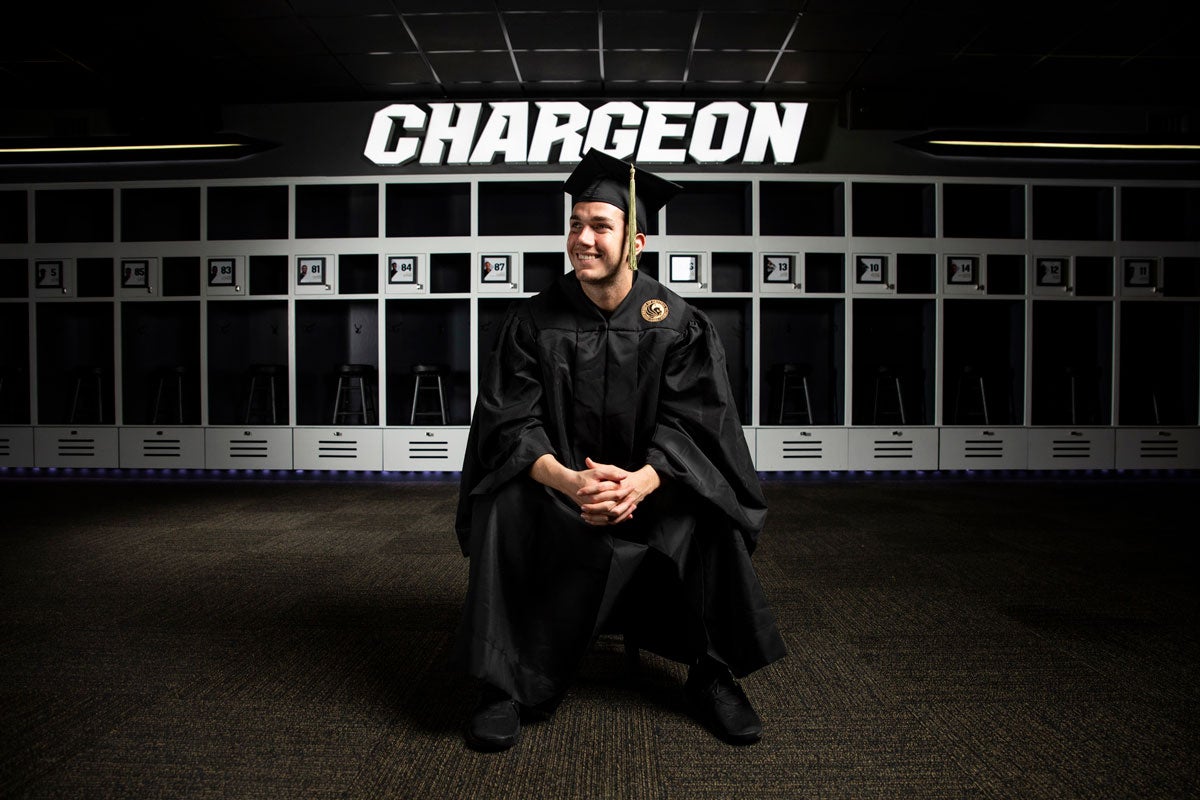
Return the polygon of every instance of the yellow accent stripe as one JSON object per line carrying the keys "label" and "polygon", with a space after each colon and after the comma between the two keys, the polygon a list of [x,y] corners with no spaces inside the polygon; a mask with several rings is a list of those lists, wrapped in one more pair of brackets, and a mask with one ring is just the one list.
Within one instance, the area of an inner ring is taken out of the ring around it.
{"label": "yellow accent stripe", "polygon": [[176,144],[154,145],[121,145],[99,146],[51,147],[0,148],[0,153],[43,153],[94,152],[144,151],[153,150],[204,149],[236,147],[243,146],[238,143],[208,143],[204,144]]}
{"label": "yellow accent stripe", "polygon": [[1110,143],[1038,142],[968,140],[930,140],[929,144],[959,146],[1010,147],[1080,149],[1156,150],[1200,150],[1200,144],[1144,144]]}

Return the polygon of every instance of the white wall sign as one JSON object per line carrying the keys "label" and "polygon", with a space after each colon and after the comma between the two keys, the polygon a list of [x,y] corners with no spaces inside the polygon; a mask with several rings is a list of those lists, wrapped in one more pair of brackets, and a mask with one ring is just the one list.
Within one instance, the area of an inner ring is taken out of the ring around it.
{"label": "white wall sign", "polygon": [[392,104],[375,113],[363,155],[380,166],[400,166],[415,160],[422,165],[460,165],[577,163],[588,149],[595,148],[619,158],[646,164],[683,164],[689,159],[695,163],[794,164],[807,113],[808,103],[715,101],[702,104],[692,101],[614,101],[592,107],[576,101]]}

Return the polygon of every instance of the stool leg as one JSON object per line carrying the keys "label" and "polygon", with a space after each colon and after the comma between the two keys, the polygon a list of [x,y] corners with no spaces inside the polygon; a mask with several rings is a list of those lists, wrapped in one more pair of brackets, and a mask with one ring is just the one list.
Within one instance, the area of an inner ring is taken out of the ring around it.
{"label": "stool leg", "polygon": [[1151,393],[1151,400],[1154,423],[1156,425],[1161,425],[1159,406],[1157,392],[1152,390]]}
{"label": "stool leg", "polygon": [[990,425],[990,417],[987,400],[984,380],[981,374],[978,379],[978,384],[983,414],[983,418],[985,425]]}
{"label": "stool leg", "polygon": [[802,382],[805,404],[805,412],[808,425],[814,425],[809,389],[806,377],[802,377]]}
{"label": "stool leg", "polygon": [[249,424],[251,416],[252,406],[254,399],[257,377],[252,375],[249,387],[249,390],[246,402],[246,408],[244,416],[244,424]]}
{"label": "stool leg", "polygon": [[176,378],[177,404],[178,416],[177,423],[183,425],[183,409],[182,386],[182,377],[177,375]]}
{"label": "stool leg", "polygon": [[160,377],[157,382],[155,398],[151,423],[157,425],[160,408],[160,403],[162,395],[164,383],[164,379]]}
{"label": "stool leg", "polygon": [[362,424],[367,425],[371,424],[369,408],[366,393],[366,386],[365,377],[358,377],[359,398],[361,410]]}
{"label": "stool leg", "polygon": [[900,378],[896,377],[894,381],[899,411],[900,420],[902,425],[906,425],[906,417],[902,395]]}
{"label": "stool leg", "polygon": [[782,425],[784,421],[784,412],[788,387],[788,378],[786,374],[781,377],[781,383],[779,397],[779,410],[777,423]]}
{"label": "stool leg", "polygon": [[1070,377],[1070,392],[1071,414],[1071,424],[1073,425],[1077,424],[1077,408],[1076,385],[1076,377],[1072,374]]}
{"label": "stool leg", "polygon": [[275,382],[274,374],[269,379],[269,391],[271,406],[271,416],[272,424],[277,424],[277,408]]}
{"label": "stool leg", "polygon": [[440,373],[437,377],[437,381],[439,397],[439,407],[441,414],[441,425],[447,425],[443,382]]}
{"label": "stool leg", "polygon": [[68,422],[71,423],[75,423],[76,419],[79,395],[80,395],[82,379],[76,377],[72,402]]}
{"label": "stool leg", "polygon": [[341,410],[341,403],[343,378],[339,376],[335,396],[335,402],[332,423],[337,424]]}
{"label": "stool leg", "polygon": [[411,407],[410,418],[410,425],[414,425],[417,412],[417,405],[421,381],[421,376],[417,375],[414,379],[414,388]]}

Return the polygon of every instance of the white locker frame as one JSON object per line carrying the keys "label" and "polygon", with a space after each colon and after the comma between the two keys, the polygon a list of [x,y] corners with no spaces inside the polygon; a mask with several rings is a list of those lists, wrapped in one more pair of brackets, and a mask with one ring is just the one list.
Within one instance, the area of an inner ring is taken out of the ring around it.
{"label": "white locker frame", "polygon": [[[1121,187],[1158,185],[1150,181],[1122,180],[753,173],[711,173],[662,170],[672,180],[738,180],[751,183],[752,229],[748,236],[670,234],[665,211],[659,211],[659,234],[649,237],[648,251],[658,254],[660,277],[666,279],[670,254],[699,254],[702,280],[675,287],[685,296],[744,299],[750,309],[749,408],[744,431],[759,468],[768,472],[799,459],[783,459],[784,442],[824,436],[818,469],[893,469],[863,448],[880,431],[913,434],[913,454],[904,469],[972,469],[980,456],[967,453],[990,432],[1005,445],[989,464],[998,469],[1107,469],[1200,468],[1197,426],[1121,426],[1119,353],[1123,301],[1200,304],[1200,297],[1165,297],[1162,293],[1164,260],[1173,257],[1197,257],[1196,242],[1127,242],[1114,230],[1114,241],[1052,241],[1032,239],[1032,188],[1042,185],[1114,186],[1114,220],[1120,220]],[[30,267],[27,296],[0,300],[4,304],[24,304],[29,310],[29,424],[0,427],[11,440],[6,457],[0,449],[0,467],[129,466],[147,461],[130,453],[130,437],[146,436],[140,425],[119,426],[123,416],[121,303],[188,301],[200,304],[200,426],[177,426],[192,437],[203,431],[203,465],[210,469],[317,469],[308,443],[324,437],[324,426],[213,426],[209,418],[208,302],[283,301],[288,320],[289,420],[297,420],[296,303],[322,296],[378,303],[378,365],[387,365],[386,301],[402,297],[466,301],[470,323],[468,377],[469,408],[478,392],[480,298],[527,297],[524,254],[564,250],[567,214],[559,232],[540,236],[478,236],[479,185],[488,181],[548,181],[549,172],[481,174],[332,176],[318,178],[192,179],[170,182],[170,187],[197,186],[203,199],[208,187],[287,185],[289,202],[288,237],[276,240],[208,240],[206,201],[200,204],[200,238],[196,241],[122,243],[116,210],[112,243],[36,243],[33,193],[42,188],[111,188],[118,211],[121,189],[161,187],[165,182],[131,181],[5,185],[29,191],[28,244],[0,244],[0,258],[26,259]],[[935,315],[932,425],[895,428],[852,425],[854,298],[932,299]],[[844,304],[841,425],[804,428],[767,425],[763,419],[763,378],[760,301],[764,298],[835,298]],[[1017,399],[1023,424],[1012,426],[948,426],[944,407],[943,300],[1004,296],[1022,302],[1025,327],[1023,393]],[[1089,428],[1032,425],[1032,319],[1034,302],[1072,302],[1082,300],[1112,303],[1110,424]],[[117,425],[79,427],[39,422],[36,335],[37,308],[41,303],[108,302],[114,303],[113,395]],[[845,232],[839,236],[760,236],[758,189],[763,180],[841,181]],[[919,239],[855,236],[852,230],[852,183],[924,181],[936,188],[936,235]],[[381,456],[355,457],[353,469],[456,471],[460,466],[467,428],[460,425],[431,428],[383,425],[388,385],[381,375],[377,392],[381,423],[354,427],[353,434],[379,437]],[[349,239],[296,239],[294,212],[297,185],[366,183],[380,188],[378,236]],[[391,238],[386,235],[385,189],[391,183],[462,183],[470,186],[470,234],[465,236]],[[1025,236],[1018,239],[945,238],[942,228],[942,189],[952,183],[1022,186],[1025,203]],[[1097,297],[1077,297],[1073,273],[1061,287],[1037,287],[1035,277],[1037,257],[1060,256],[1073,268],[1079,256],[1113,259],[1113,292]],[[340,256],[375,252],[380,264],[375,294],[338,295]],[[200,286],[196,297],[161,297],[162,263],[173,257],[198,257]],[[80,258],[112,258],[114,275],[113,297],[77,297],[76,260]],[[713,253],[749,253],[753,272],[744,291],[712,292]],[[900,294],[896,291],[898,260],[902,254],[930,255],[935,263],[934,290],[928,294]],[[287,285],[281,294],[249,295],[251,259],[258,256],[284,256],[290,265]],[[461,292],[431,293],[431,259],[443,254],[464,254],[471,259],[469,279]],[[805,269],[810,253],[838,253],[845,259],[841,291],[811,292]],[[992,294],[988,259],[1001,254],[1024,258],[1025,286],[1021,293]],[[331,274],[315,296],[295,285],[295,258],[312,253],[327,255]],[[979,256],[978,286],[959,291],[945,283],[946,258],[958,255]],[[159,272],[149,290],[120,288],[120,262],[126,258],[152,259]],[[860,254],[887,254],[889,273],[880,288],[855,284],[854,257]],[[511,254],[511,280],[492,291],[478,280],[480,255]],[[412,291],[387,284],[387,255],[417,255],[419,275]],[[796,273],[791,284],[766,285],[761,272],[764,254],[794,254]],[[1156,268],[1152,287],[1124,286],[1124,264],[1130,258],[1153,259]],[[207,285],[209,258],[234,258],[238,273],[233,287]],[[33,271],[41,260],[63,261],[63,288],[37,289]],[[445,440],[445,454],[436,467],[409,452],[422,439]],[[233,458],[230,443],[243,435],[267,443],[263,456]],[[54,441],[92,437],[92,456],[64,454]],[[1088,441],[1091,454],[1074,458],[1061,451],[1080,437]],[[188,441],[180,461],[196,465],[195,447]],[[1166,457],[1143,442],[1165,441]]]}

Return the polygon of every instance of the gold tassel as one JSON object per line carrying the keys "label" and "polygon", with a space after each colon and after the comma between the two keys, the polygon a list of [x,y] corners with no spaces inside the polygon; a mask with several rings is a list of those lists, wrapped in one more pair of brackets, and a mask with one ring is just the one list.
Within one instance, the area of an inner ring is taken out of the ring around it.
{"label": "gold tassel", "polygon": [[637,261],[636,241],[637,229],[637,217],[635,175],[636,169],[631,163],[629,178],[629,200],[627,218],[629,265],[630,269],[634,271],[638,270]]}

